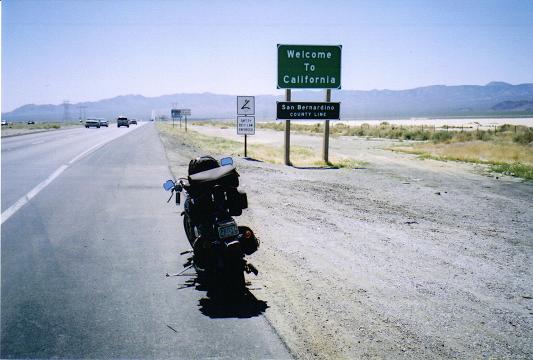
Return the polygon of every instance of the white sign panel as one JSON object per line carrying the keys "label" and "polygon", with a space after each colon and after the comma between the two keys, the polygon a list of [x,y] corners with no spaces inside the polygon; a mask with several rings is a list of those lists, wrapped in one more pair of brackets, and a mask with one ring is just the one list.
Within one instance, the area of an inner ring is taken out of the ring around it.
{"label": "white sign panel", "polygon": [[254,115],[255,113],[255,97],[253,96],[237,96],[237,115]]}
{"label": "white sign panel", "polygon": [[238,116],[237,119],[237,134],[240,135],[254,135],[255,133],[255,117],[253,116]]}

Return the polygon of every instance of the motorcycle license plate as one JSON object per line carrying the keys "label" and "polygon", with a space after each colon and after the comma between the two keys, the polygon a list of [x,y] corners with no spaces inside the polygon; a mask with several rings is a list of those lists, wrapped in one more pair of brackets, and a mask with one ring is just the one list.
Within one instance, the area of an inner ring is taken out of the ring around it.
{"label": "motorcycle license plate", "polygon": [[219,239],[223,239],[235,236],[239,234],[237,225],[234,223],[229,223],[227,224],[223,224],[218,227]]}

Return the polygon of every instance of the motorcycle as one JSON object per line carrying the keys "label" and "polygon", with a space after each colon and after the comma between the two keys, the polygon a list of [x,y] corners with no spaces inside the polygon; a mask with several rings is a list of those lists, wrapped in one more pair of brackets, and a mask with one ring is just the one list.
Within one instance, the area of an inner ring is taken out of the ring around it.
{"label": "motorcycle", "polygon": [[247,208],[247,195],[237,189],[239,184],[238,175],[232,157],[221,158],[220,162],[209,156],[204,156],[193,160],[189,164],[189,173],[187,178],[180,178],[176,181],[168,179],[163,185],[164,189],[171,192],[168,203],[175,194],[177,206],[181,201],[181,192],[185,194],[183,217],[183,224],[186,236],[192,248],[193,255],[190,262],[197,272],[199,281],[205,280],[210,285],[220,286],[224,291],[241,292],[245,290],[244,272],[258,274],[258,270],[251,264],[245,260],[245,256],[253,254],[259,248],[259,241],[250,228],[246,226],[238,226],[233,217],[241,215],[243,209]]}

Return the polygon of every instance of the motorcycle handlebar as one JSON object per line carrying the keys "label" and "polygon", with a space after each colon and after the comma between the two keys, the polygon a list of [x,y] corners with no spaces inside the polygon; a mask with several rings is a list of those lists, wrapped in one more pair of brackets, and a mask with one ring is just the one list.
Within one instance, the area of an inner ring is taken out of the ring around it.
{"label": "motorcycle handlebar", "polygon": [[167,199],[167,203],[170,202],[170,201],[174,195],[175,192],[176,194],[176,204],[180,204],[180,193],[184,190],[185,185],[183,181],[183,180],[187,180],[185,179],[181,178],[174,182],[174,186],[168,190],[172,191],[171,192],[171,194],[168,200]]}

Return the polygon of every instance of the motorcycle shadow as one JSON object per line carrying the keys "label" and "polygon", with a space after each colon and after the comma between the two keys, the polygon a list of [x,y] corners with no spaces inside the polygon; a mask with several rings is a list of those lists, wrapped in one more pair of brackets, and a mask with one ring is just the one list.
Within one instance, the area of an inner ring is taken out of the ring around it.
{"label": "motorcycle shadow", "polygon": [[199,309],[202,314],[211,318],[249,318],[261,315],[269,307],[266,301],[258,299],[247,289],[238,294],[234,293],[227,293],[216,288],[212,288],[203,282],[198,281],[197,277],[185,281],[187,282],[180,288],[195,287],[196,290],[207,292],[205,297],[199,299],[198,304]]}
{"label": "motorcycle shadow", "polygon": [[199,308],[201,313],[212,318],[249,318],[261,315],[269,307],[265,301],[257,299],[247,288],[242,295],[224,295],[210,296],[208,291],[208,297],[205,297],[199,300]]}

